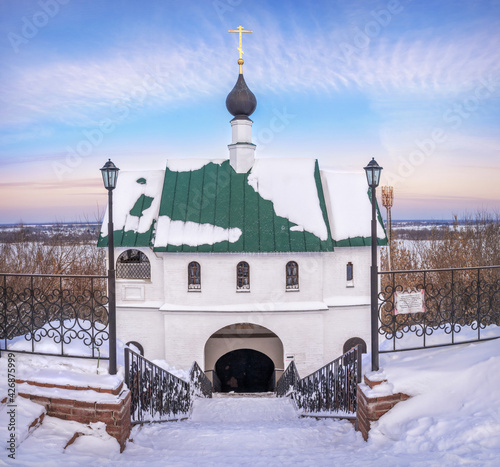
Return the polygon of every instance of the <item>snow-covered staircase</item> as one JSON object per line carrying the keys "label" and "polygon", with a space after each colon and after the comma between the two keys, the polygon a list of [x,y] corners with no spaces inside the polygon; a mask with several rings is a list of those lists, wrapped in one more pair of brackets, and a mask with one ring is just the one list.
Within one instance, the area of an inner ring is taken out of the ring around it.
{"label": "snow-covered staircase", "polygon": [[153,452],[168,465],[190,466],[194,465],[215,466],[225,465],[250,467],[276,465],[285,465],[324,466],[333,464],[325,460],[335,450],[335,443],[352,442],[356,437],[349,421],[302,419],[295,409],[292,401],[287,398],[279,398],[269,395],[251,395],[234,394],[195,400],[191,417],[187,421],[135,426],[132,432],[133,442],[129,443],[125,452],[126,456],[135,457],[147,452]]}
{"label": "snow-covered staircase", "polygon": [[207,399],[198,399],[194,401],[193,411],[189,421],[215,424],[224,423],[229,424],[258,423],[262,424],[264,423],[281,422],[289,420],[296,420],[298,415],[291,401],[287,398],[277,398],[266,393],[264,397],[255,397],[260,393],[243,395],[237,394],[226,395]]}

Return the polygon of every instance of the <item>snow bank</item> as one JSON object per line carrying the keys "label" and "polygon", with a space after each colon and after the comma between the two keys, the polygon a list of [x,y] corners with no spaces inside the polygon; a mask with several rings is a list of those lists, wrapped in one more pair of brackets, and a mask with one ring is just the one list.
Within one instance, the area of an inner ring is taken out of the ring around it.
{"label": "snow bank", "polygon": [[425,452],[429,459],[443,459],[442,466],[471,462],[477,465],[495,465],[500,455],[500,353],[500,339],[492,341],[441,348],[381,355],[381,362],[384,375],[392,385],[394,392],[401,392],[414,396],[408,400],[400,403],[373,425],[370,433],[371,445],[384,450],[389,446],[411,458],[413,454]]}
{"label": "snow bank", "polygon": [[321,208],[314,174],[316,161],[312,159],[287,159],[277,158],[275,159],[257,159],[248,177],[248,182],[261,197],[272,202],[277,215],[288,219],[299,227],[294,230],[303,229],[315,235],[324,241],[329,237]]}
{"label": "snow bank", "polygon": [[155,248],[171,245],[179,246],[182,245],[196,246],[208,244],[212,245],[219,242],[226,241],[233,243],[238,241],[242,233],[241,229],[237,228],[233,228],[227,229],[209,224],[203,224],[191,222],[173,221],[170,217],[162,215],[158,219],[155,240]]}
{"label": "snow bank", "polygon": [[[106,432],[106,425],[101,422],[91,423],[87,425],[73,421],[63,420],[54,417],[46,416],[41,427],[34,431],[18,450],[16,457],[17,465],[30,466],[44,466],[51,467],[56,465],[67,466],[94,465],[102,465],[101,459],[113,457],[120,460],[120,446],[117,440]],[[76,433],[80,434],[71,445],[66,446]]]}
{"label": "snow bank", "polygon": [[[14,403],[15,408],[16,430],[16,443],[18,447],[30,434],[30,433],[35,427],[30,430],[30,425],[42,415],[46,412],[45,408],[38,404],[34,403],[27,399],[22,397],[16,397]],[[0,435],[6,444],[9,439],[9,433],[8,428],[11,418],[8,412],[12,409],[12,405],[2,404],[0,406]],[[2,454],[9,452],[3,449]]]}

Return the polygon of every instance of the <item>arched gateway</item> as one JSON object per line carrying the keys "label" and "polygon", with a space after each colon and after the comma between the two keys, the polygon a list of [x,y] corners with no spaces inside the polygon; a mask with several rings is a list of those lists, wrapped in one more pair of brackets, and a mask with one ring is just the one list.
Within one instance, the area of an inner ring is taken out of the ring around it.
{"label": "arched gateway", "polygon": [[276,373],[280,374],[284,364],[283,344],[277,335],[265,327],[249,323],[239,323],[224,327],[215,332],[207,341],[205,347],[205,368],[211,378],[220,380],[222,392],[262,392],[273,390]]}

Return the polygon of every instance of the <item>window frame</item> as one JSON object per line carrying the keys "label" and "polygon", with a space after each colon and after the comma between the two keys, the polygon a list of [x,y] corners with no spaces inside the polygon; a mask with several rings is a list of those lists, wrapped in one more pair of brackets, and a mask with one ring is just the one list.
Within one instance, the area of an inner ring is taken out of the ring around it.
{"label": "window frame", "polygon": [[[151,281],[151,263],[147,255],[142,251],[136,248],[129,248],[119,254],[115,264],[116,278],[118,280],[140,280]],[[125,259],[125,255],[127,255],[128,259]],[[131,274],[130,271],[136,271]],[[133,253],[135,257],[131,257]]]}
{"label": "window frame", "polygon": [[[190,261],[188,264],[188,292],[201,292],[201,266],[199,262],[195,261]],[[192,274],[192,271],[195,271],[195,274]]]}
{"label": "window frame", "polygon": [[[286,263],[285,270],[285,281],[286,291],[300,291],[299,284],[299,264],[295,261],[290,261]],[[292,272],[295,267],[295,273]],[[292,269],[289,273],[289,269]]]}
{"label": "window frame", "polygon": [[349,261],[346,265],[346,287],[354,287],[354,270],[353,263]]}
{"label": "window frame", "polygon": [[[236,292],[250,292],[250,265],[245,261],[240,261],[236,267]],[[240,285],[240,279],[247,282]],[[240,268],[245,268],[241,273]]]}

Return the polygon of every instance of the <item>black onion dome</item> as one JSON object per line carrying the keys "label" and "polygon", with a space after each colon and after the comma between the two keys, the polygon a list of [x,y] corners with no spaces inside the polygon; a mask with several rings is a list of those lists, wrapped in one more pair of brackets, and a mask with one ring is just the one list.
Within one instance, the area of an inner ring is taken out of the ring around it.
{"label": "black onion dome", "polygon": [[257,103],[255,95],[252,92],[248,87],[243,77],[243,74],[239,74],[238,79],[233,89],[228,95],[226,99],[226,106],[229,112],[236,118],[247,118],[255,111]]}

